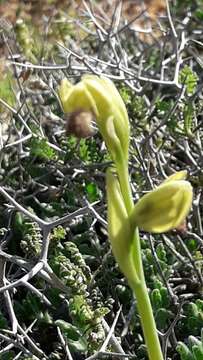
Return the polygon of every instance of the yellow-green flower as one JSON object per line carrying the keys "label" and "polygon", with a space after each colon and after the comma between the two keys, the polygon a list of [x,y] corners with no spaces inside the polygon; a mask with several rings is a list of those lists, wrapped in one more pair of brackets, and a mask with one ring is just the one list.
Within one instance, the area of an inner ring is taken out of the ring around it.
{"label": "yellow-green flower", "polygon": [[79,83],[72,85],[67,79],[63,79],[58,90],[62,105],[65,113],[71,113],[79,110],[84,111],[90,111],[94,114],[97,125],[114,160],[118,159],[123,156],[126,161],[128,159],[129,137],[129,123],[127,111],[123,101],[119,93],[114,84],[110,79],[93,75],[85,75]]}
{"label": "yellow-green flower", "polygon": [[182,180],[186,176],[186,172],[179,172],[170,177],[158,187],[154,190],[143,196],[136,204],[130,216],[130,221],[131,225],[136,226],[145,231],[155,233],[160,233],[168,231],[179,226],[184,220],[188,214],[191,208],[193,194],[191,185],[188,181]]}

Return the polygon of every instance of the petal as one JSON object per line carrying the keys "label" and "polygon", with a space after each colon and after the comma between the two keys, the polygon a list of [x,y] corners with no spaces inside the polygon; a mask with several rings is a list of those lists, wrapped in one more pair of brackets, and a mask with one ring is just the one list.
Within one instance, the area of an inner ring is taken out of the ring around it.
{"label": "petal", "polygon": [[87,76],[89,77],[85,77],[81,80],[91,94],[98,106],[99,117],[98,120],[101,121],[105,118],[109,117],[110,114],[112,114],[112,99],[111,94],[109,94],[103,86],[103,85],[100,79],[96,76]]}
{"label": "petal", "polygon": [[70,92],[73,87],[73,85],[69,82],[67,78],[63,78],[65,79],[62,79],[61,83],[58,89],[59,96],[62,104],[64,106],[65,101],[66,102]]}
{"label": "petal", "polygon": [[87,76],[82,79],[88,90],[96,102],[99,115],[98,119],[98,126],[102,133],[102,128],[105,124],[106,119],[112,116],[115,118],[114,125],[116,133],[121,143],[125,156],[128,157],[129,137],[129,124],[127,112],[125,109],[125,106],[122,99],[115,86],[111,81],[104,78],[100,78],[95,76]]}
{"label": "petal", "polygon": [[64,80],[63,79],[59,88],[59,94],[63,107],[65,113],[70,113],[79,110],[91,111],[96,115],[94,116],[98,116],[98,112],[97,109],[96,104],[93,97],[91,95],[84,84],[81,82],[75,85],[70,86],[68,81]]}
{"label": "petal", "polygon": [[[105,77],[102,77],[100,78],[93,75],[87,75],[83,77],[84,82],[85,81],[92,82],[92,84],[96,81],[95,85],[96,87],[99,82],[102,85],[103,89],[105,95],[108,95],[108,101],[112,103],[110,104],[116,105],[117,111],[121,112],[120,113],[120,116],[122,116],[126,123],[126,126],[129,126],[128,116],[126,108],[124,103],[118,91],[113,82],[109,79]],[[113,104],[112,102],[113,100]]]}
{"label": "petal", "polygon": [[135,206],[133,211],[130,217],[130,221],[133,226],[137,226],[141,229],[149,232],[160,233],[168,231],[179,226],[183,221],[189,212],[192,204],[192,188],[189,182],[182,180],[172,180],[161,185],[156,189],[145,195],[141,198]]}
{"label": "petal", "polygon": [[111,154],[113,160],[115,161],[119,161],[122,155],[122,150],[120,141],[116,133],[115,128],[115,120],[113,116],[110,116],[110,117],[106,119],[105,126],[101,129],[103,137],[104,137],[106,141],[106,145],[108,149]]}

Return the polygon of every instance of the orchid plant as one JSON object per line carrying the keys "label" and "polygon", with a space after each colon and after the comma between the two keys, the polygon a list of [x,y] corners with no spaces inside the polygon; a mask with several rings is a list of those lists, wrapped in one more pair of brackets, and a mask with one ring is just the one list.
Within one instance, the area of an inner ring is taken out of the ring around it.
{"label": "orchid plant", "polygon": [[160,344],[143,270],[139,233],[139,229],[154,233],[162,233],[177,227],[183,222],[190,210],[192,202],[192,188],[189,182],[185,180],[187,173],[183,171],[177,172],[164,181],[160,186],[145,195],[135,204],[132,196],[128,168],[128,160],[130,133],[129,119],[125,105],[113,82],[107,78],[90,75],[85,75],[77,85],[72,85],[67,79],[63,79],[59,88],[59,95],[65,113],[72,113],[80,111],[87,111],[94,115],[98,128],[101,133],[115,166],[107,170],[106,179],[108,214],[108,232],[114,256],[121,270],[126,277],[136,299],[149,358],[151,360],[164,360]]}

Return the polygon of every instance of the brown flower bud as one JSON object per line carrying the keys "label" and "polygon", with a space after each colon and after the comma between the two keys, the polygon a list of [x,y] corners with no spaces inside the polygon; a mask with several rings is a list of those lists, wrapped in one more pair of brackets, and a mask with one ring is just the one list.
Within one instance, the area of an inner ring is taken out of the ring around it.
{"label": "brown flower bud", "polygon": [[93,126],[94,122],[94,116],[92,112],[90,111],[86,111],[81,109],[66,115],[66,131],[68,135],[73,135],[77,137],[78,138],[87,138],[95,135],[96,131],[95,127]]}

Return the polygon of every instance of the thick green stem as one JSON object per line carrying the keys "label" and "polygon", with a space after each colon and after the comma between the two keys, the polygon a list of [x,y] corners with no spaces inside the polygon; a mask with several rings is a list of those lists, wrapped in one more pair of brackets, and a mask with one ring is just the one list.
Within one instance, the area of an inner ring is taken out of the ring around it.
{"label": "thick green stem", "polygon": [[140,281],[143,281],[145,284],[145,279],[143,267],[141,252],[140,240],[139,233],[139,229],[136,227],[133,238],[132,249],[132,255],[134,264],[136,264],[136,268]]}
{"label": "thick green stem", "polygon": [[116,165],[120,185],[122,194],[127,212],[130,214],[134,206],[134,202],[133,202],[131,189],[129,179],[128,164],[126,164],[126,160],[122,159],[120,159],[118,163]]}
{"label": "thick green stem", "polygon": [[[127,276],[130,285],[133,291],[137,301],[137,305],[139,314],[140,314],[142,327],[149,357],[150,360],[163,360],[163,356],[159,340],[155,322],[146,284],[145,279],[141,255],[141,251],[139,233],[139,229],[136,227],[132,241],[131,257],[131,261],[134,265],[135,271],[130,271],[130,276]],[[126,161],[120,161],[117,165],[117,170],[122,194],[126,208],[129,215],[132,210],[134,205],[129,179],[128,167],[126,165]],[[132,276],[135,272],[136,275],[132,280]]]}
{"label": "thick green stem", "polygon": [[140,315],[142,327],[149,357],[150,360],[163,360],[163,357],[161,349],[157,331],[152,308],[149,297],[148,291],[146,285],[141,255],[141,251],[139,233],[138,227],[135,231],[134,236],[132,247],[132,254],[135,267],[140,281],[137,284],[136,280],[132,283],[130,283],[132,289],[136,298],[138,311]]}
{"label": "thick green stem", "polygon": [[137,302],[137,306],[140,317],[146,345],[147,347],[148,355],[150,360],[163,360],[163,357],[158,336],[155,322],[150,301],[147,288],[145,282],[141,281],[139,284],[133,285],[133,289]]}

